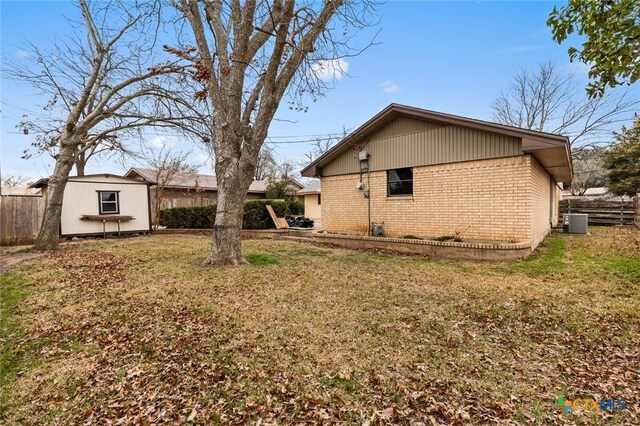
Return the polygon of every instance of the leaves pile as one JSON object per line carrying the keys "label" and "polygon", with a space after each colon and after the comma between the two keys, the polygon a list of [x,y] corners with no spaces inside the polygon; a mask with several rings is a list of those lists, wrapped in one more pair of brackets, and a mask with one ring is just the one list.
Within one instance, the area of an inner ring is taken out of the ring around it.
{"label": "leaves pile", "polygon": [[[640,402],[640,283],[634,280],[634,263],[640,252],[639,235],[612,227],[585,238],[569,237],[561,260],[565,267],[549,271],[546,248],[526,262],[505,264],[447,262],[351,251],[280,241],[246,241],[245,254],[266,253],[279,261],[227,269],[210,269],[197,266],[209,243],[205,238],[168,236],[86,243],[31,262],[20,271],[35,285],[16,313],[25,333],[11,342],[13,351],[30,351],[37,362],[24,366],[10,390],[12,396],[0,410],[0,424],[281,424],[294,423],[395,424],[630,424],[638,421]],[[625,398],[626,412],[563,414],[553,406],[559,397]]]}

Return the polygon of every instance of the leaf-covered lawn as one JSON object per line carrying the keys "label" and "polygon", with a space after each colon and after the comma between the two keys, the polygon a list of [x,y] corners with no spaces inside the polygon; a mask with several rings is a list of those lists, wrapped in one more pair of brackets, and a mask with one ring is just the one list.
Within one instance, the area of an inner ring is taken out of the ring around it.
{"label": "leaf-covered lawn", "polygon": [[[198,266],[207,253],[209,238],[190,236],[158,236],[87,242],[29,262],[2,276],[0,315],[0,424],[147,424],[192,422],[198,424],[296,423],[391,424],[536,423],[551,424],[628,424],[640,422],[640,231],[628,228],[592,228],[589,236],[551,235],[537,254],[522,262],[488,263],[448,261],[349,251],[289,241],[245,241],[243,249],[251,265],[237,268],[211,269]],[[562,414],[554,405],[558,398],[624,398],[628,409],[623,412]]]}

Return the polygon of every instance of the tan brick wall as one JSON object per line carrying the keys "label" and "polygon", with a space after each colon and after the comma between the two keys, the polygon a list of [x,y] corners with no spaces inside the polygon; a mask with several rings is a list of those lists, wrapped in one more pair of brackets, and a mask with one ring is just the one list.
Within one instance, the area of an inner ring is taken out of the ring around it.
{"label": "tan brick wall", "polygon": [[[407,197],[386,197],[386,172],[374,172],[370,174],[371,222],[384,222],[385,233],[390,236],[414,235],[435,237],[460,232],[463,238],[511,241],[521,242],[531,239],[531,208],[533,200],[530,195],[531,159],[529,155],[419,167],[414,167],[414,195]],[[360,174],[347,175],[322,178],[322,190],[323,198],[322,209],[323,229],[331,231],[352,231],[367,233],[367,200],[356,186]],[[367,186],[367,175],[363,174],[364,182]]]}
{"label": "tan brick wall", "polygon": [[[549,233],[550,185],[550,176],[532,156],[521,156],[419,167],[414,168],[414,195],[406,197],[386,197],[386,172],[371,172],[368,183],[366,173],[361,176],[366,187],[370,187],[371,200],[371,222],[384,222],[385,234],[389,236],[414,235],[432,237],[460,233],[463,238],[521,242],[531,241],[534,248]],[[329,231],[347,231],[365,234],[368,226],[367,207],[368,201],[356,186],[360,178],[359,174],[322,177],[322,228]],[[558,221],[560,191],[556,186],[554,190],[554,221]]]}
{"label": "tan brick wall", "polygon": [[[363,196],[362,191],[356,188],[359,178],[359,174],[351,174],[349,175],[337,176],[322,178],[322,201],[321,206],[322,226],[324,230],[341,231],[348,231],[366,234],[367,230],[367,201]],[[326,183],[327,187],[323,187]]]}
{"label": "tan brick wall", "polygon": [[318,194],[308,194],[304,196],[304,207],[305,205],[304,214],[305,216],[311,219],[321,219],[321,204],[318,204]]}
{"label": "tan brick wall", "polygon": [[[536,247],[543,238],[550,232],[550,213],[551,203],[550,199],[551,195],[550,180],[550,176],[538,162],[533,158],[531,157],[531,192],[530,190],[532,211],[531,234],[532,245]],[[554,209],[557,211],[557,204]]]}

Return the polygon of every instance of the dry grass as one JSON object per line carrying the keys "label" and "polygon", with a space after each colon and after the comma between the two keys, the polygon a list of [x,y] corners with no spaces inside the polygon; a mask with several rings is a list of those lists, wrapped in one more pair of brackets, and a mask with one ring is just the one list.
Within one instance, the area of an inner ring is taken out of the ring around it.
{"label": "dry grass", "polygon": [[[254,264],[240,268],[210,269],[199,266],[210,243],[205,237],[161,236],[83,243],[33,261],[1,278],[14,303],[2,309],[8,322],[2,337],[4,398],[0,399],[0,421],[12,424],[153,423],[227,424],[317,422],[428,424],[494,423],[627,424],[639,421],[640,393],[640,232],[631,228],[594,228],[590,236],[552,235],[540,252],[525,262],[497,263],[455,262],[347,251],[282,241],[246,241],[243,250]],[[625,398],[629,410],[613,414],[592,413],[562,414],[552,406],[558,397]]]}

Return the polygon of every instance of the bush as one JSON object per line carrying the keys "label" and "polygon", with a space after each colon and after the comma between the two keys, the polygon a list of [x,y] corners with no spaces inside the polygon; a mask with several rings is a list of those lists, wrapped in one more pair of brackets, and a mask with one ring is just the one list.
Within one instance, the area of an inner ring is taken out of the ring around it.
{"label": "bush", "polygon": [[207,206],[183,207],[164,209],[160,211],[160,225],[170,228],[205,228],[212,229],[215,218],[216,205],[211,205]]}
{"label": "bush", "polygon": [[304,212],[304,203],[302,203],[299,199],[295,198],[290,198],[285,201],[287,203],[290,216],[291,215],[302,215]]}
{"label": "bush", "polygon": [[[243,224],[243,229],[270,229],[275,227],[273,222],[266,208],[266,204],[270,204],[278,217],[283,217],[287,215],[292,215],[301,214],[304,207],[297,199],[285,200],[270,200],[262,199],[260,200],[252,200],[246,201],[244,205]],[[161,210],[160,215],[160,225],[170,228],[207,229],[212,229],[215,219],[216,205],[209,206],[181,207]]]}

